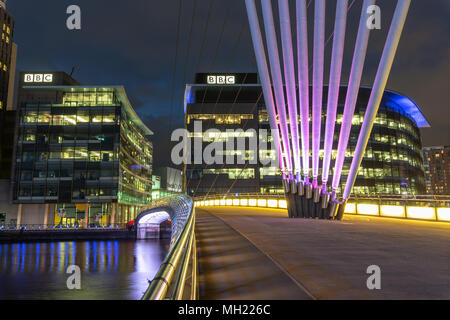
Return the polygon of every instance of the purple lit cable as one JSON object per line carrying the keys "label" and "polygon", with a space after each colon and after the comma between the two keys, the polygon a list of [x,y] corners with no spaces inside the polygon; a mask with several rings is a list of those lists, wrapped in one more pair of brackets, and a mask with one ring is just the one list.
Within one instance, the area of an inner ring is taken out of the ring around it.
{"label": "purple lit cable", "polygon": [[310,151],[310,145],[309,141],[310,137],[309,132],[310,127],[309,122],[309,76],[308,53],[307,15],[306,0],[297,0],[296,5],[297,29],[297,48],[298,70],[299,92],[300,115],[301,121],[301,133],[302,149],[303,171],[305,181],[308,182],[309,170],[309,163],[310,159],[309,155]]}
{"label": "purple lit cable", "polygon": [[325,189],[327,185],[331,160],[336,117],[338,103],[343,57],[345,40],[348,0],[338,0],[337,5],[334,31],[334,35],[330,73],[327,104],[327,111],[326,126],[324,146],[324,158],[322,168],[322,178],[323,188]]}
{"label": "purple lit cable", "polygon": [[343,196],[344,200],[348,199],[354,185],[367,145],[373,126],[386,86],[395,56],[403,28],[405,23],[411,0],[398,0],[394,15],[383,52],[379,65],[365,115],[363,123],[355,150],[355,154],[351,165]]}
{"label": "purple lit cable", "polygon": [[298,114],[297,109],[296,86],[296,79],[294,62],[292,40],[292,35],[288,0],[279,0],[279,7],[280,23],[284,68],[284,74],[285,78],[289,116],[292,141],[292,149],[294,165],[294,172],[298,178],[301,173],[301,168],[298,129]]}
{"label": "purple lit cable", "polygon": [[284,173],[285,168],[281,154],[281,146],[277,121],[277,116],[273,98],[271,82],[268,67],[266,61],[266,57],[258,18],[254,0],[245,0],[250,28],[259,75],[261,82],[266,107],[274,143],[279,155],[280,170]]}
{"label": "purple lit cable", "polygon": [[321,125],[323,90],[324,51],[325,29],[325,6],[326,8],[325,0],[316,0],[314,14],[315,14],[314,27],[314,47],[313,70],[313,93],[312,116],[312,156],[313,178],[313,182],[314,186],[317,186],[317,181],[319,173],[319,157],[320,147]]}
{"label": "purple lit cable", "polygon": [[289,136],[286,112],[286,104],[284,94],[284,90],[283,81],[280,64],[279,54],[272,9],[271,0],[262,0],[262,9],[265,29],[268,53],[270,63],[270,67],[274,90],[275,100],[279,118],[283,150],[286,157],[286,174],[292,174],[292,162]]}
{"label": "purple lit cable", "polygon": [[339,187],[346,151],[351,130],[353,117],[357,99],[366,55],[369,37],[370,33],[370,29],[366,25],[367,16],[366,11],[369,6],[374,4],[376,0],[364,0],[355,47],[351,69],[347,91],[342,122],[340,131],[338,148],[332,185],[333,196]]}

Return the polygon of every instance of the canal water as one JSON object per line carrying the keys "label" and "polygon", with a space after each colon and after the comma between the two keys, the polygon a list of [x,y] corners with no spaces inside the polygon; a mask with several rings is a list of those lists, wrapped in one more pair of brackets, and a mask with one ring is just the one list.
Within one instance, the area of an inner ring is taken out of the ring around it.
{"label": "canal water", "polygon": [[[48,299],[77,300],[81,299],[96,300],[133,300],[140,299],[148,286],[148,281],[153,278],[166,255],[168,251],[170,240],[162,239],[161,240],[139,241],[106,241],[64,242],[0,244],[0,300],[19,299]],[[81,290],[68,289],[67,282],[74,273],[67,273],[68,267],[76,264],[80,269]]]}

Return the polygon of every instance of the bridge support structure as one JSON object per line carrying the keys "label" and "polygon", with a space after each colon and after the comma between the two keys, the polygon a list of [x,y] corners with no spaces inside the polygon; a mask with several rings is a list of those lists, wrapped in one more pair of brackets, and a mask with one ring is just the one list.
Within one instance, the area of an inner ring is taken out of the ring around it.
{"label": "bridge support structure", "polygon": [[331,199],[331,195],[319,188],[312,188],[312,184],[306,184],[303,182],[297,182],[292,180],[289,182],[285,181],[285,193],[287,201],[289,218],[301,218],[324,219],[333,220],[339,217],[339,212],[343,213],[345,209],[345,205],[335,200]]}
{"label": "bridge support structure", "polygon": [[[314,0],[314,17],[312,69],[312,99],[310,99],[308,89],[309,84],[307,14],[306,0],[296,0],[296,9],[297,71],[293,62],[293,55],[291,19],[288,0],[278,0],[281,36],[277,38],[271,0],[260,0],[262,9],[266,44],[264,46],[255,0],[245,0],[256,59],[271,127],[274,137],[274,144],[278,151],[288,209],[290,218],[312,218],[341,220],[345,211],[345,207],[353,189],[386,85],[410,5],[411,0],[398,0],[377,72],[353,159],[343,194],[338,193],[345,158],[366,55],[371,28],[369,24],[375,0],[364,0],[363,4],[350,73],[336,158],[334,166],[332,183],[329,184],[329,177],[336,120],[336,116],[343,61],[347,14],[354,2],[349,7],[348,0],[337,1],[329,81],[327,115],[322,116],[324,67],[326,0]],[[325,136],[321,137],[322,118],[326,118]],[[323,149],[324,161],[320,160],[322,139],[324,142]],[[281,38],[281,46],[276,42]],[[293,95],[296,90],[299,97]],[[297,121],[300,113],[300,125]],[[266,56],[266,46],[268,53],[268,60]],[[283,50],[280,56],[279,47]]]}

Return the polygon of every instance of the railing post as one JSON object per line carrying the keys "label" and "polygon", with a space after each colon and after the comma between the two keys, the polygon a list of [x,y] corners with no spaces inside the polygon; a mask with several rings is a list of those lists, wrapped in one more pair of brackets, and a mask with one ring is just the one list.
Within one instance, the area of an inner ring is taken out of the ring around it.
{"label": "railing post", "polygon": [[197,248],[196,243],[195,228],[194,231],[193,238],[192,261],[192,265],[191,286],[191,300],[196,300],[198,299],[197,280],[197,271],[198,273],[197,266]]}

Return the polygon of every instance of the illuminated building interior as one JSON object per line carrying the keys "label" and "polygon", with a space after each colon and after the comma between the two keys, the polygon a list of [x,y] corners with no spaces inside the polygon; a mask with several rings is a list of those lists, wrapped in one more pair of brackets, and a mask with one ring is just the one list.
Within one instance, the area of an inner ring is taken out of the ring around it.
{"label": "illuminated building interior", "polygon": [[[409,98],[391,91],[386,91],[384,95],[354,188],[354,194],[425,194],[425,186],[421,139],[419,128],[430,126],[417,105]],[[200,84],[189,86],[190,101],[186,101],[186,125],[193,138],[202,138],[203,148],[213,141],[225,142],[238,137],[252,138],[254,134],[249,130],[270,129],[263,97],[258,101],[262,89],[252,84],[219,87]],[[247,143],[245,150],[239,150],[235,144],[234,150],[227,150],[224,144],[223,156],[239,156],[246,155],[244,165],[228,165],[216,164],[210,165],[188,164],[187,169],[188,191],[190,195],[221,194],[228,191],[233,194],[250,192],[271,193],[284,193],[279,167],[260,165],[262,159],[275,159],[275,150],[257,150],[258,158],[257,164],[252,164],[255,150],[250,150]],[[337,192],[342,194],[355,149],[371,90],[367,87],[361,87],[353,118],[349,145],[346,152],[342,175],[342,182]],[[338,134],[342,121],[347,86],[340,86],[333,147],[331,157],[330,175],[333,175],[334,163],[337,153]],[[327,107],[327,100],[324,98],[322,116],[322,136],[324,136]],[[324,154],[322,138],[319,154],[320,164],[319,177],[320,181]],[[202,133],[194,132],[193,120],[202,121]],[[242,128],[244,133],[226,132],[226,129]],[[224,117],[237,120],[216,122]],[[217,129],[221,132],[204,132],[211,128]],[[268,135],[269,145],[274,139]],[[264,136],[259,135],[258,139],[259,143]],[[329,87],[324,86],[325,93]]]}
{"label": "illuminated building interior", "polygon": [[[152,133],[142,122],[135,113],[122,87],[24,86],[21,99],[17,135],[16,161],[15,166],[14,202],[20,204],[51,204],[55,214],[55,225],[61,221],[65,224],[78,224],[89,212],[89,222],[95,224],[124,223],[134,218],[139,212],[139,207],[146,205],[151,201],[153,147],[148,138]],[[54,93],[55,99],[45,100],[48,93]],[[27,94],[34,97],[27,102]],[[41,94],[40,103],[35,98]]]}

